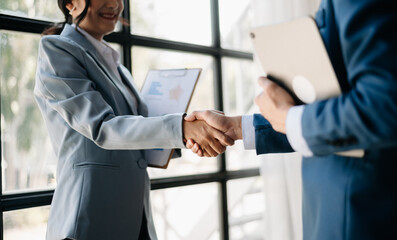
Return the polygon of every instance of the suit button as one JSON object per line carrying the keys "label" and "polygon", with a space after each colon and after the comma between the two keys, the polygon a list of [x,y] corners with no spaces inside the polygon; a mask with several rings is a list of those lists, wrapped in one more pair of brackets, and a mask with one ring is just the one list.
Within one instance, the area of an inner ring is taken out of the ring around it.
{"label": "suit button", "polygon": [[146,169],[147,167],[147,162],[143,159],[142,158],[138,160],[138,166],[142,169]]}

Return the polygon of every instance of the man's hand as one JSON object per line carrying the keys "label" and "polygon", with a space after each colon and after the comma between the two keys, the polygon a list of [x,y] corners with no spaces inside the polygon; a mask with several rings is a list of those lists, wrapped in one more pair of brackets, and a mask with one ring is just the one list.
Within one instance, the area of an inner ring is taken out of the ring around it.
{"label": "man's hand", "polygon": [[[234,140],[242,139],[241,116],[231,117],[226,116],[221,112],[213,110],[212,111],[206,110],[208,111],[196,111],[184,118],[186,121],[190,121],[203,120],[208,124],[213,127],[217,129],[223,133],[227,136]],[[196,154],[201,157],[206,155],[204,154],[201,144],[194,140],[190,138],[185,138],[187,139],[186,143],[186,147]]]}
{"label": "man's hand", "polygon": [[286,121],[288,110],[295,105],[295,103],[291,96],[283,89],[275,83],[264,77],[260,77],[258,80],[259,85],[263,88],[263,92],[258,95],[255,99],[255,102],[258,106],[262,115],[270,122],[274,130],[286,134]]}
{"label": "man's hand", "polygon": [[201,156],[214,157],[222,153],[226,150],[226,146],[230,146],[234,144],[234,140],[226,135],[220,131],[212,127],[205,122],[200,120],[191,122],[184,120],[183,123],[184,139],[194,139],[195,142],[200,145],[201,149]]}
{"label": "man's hand", "polygon": [[224,133],[228,136],[234,140],[242,139],[241,116],[232,117],[226,116],[221,112],[213,110],[208,110],[204,111],[194,111],[189,115],[185,117],[186,122],[187,121],[204,120],[207,124],[220,131]]}

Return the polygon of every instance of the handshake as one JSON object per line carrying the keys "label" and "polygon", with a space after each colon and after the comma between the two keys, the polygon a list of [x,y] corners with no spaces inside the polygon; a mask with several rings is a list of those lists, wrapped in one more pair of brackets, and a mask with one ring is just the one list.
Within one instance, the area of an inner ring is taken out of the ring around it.
{"label": "handshake", "polygon": [[[199,156],[214,157],[226,150],[226,146],[232,146],[235,140],[242,139],[242,116],[229,117],[220,112],[206,110],[208,111],[196,111],[185,117],[183,122],[184,136],[186,147],[190,149]],[[295,105],[293,98],[289,94],[289,93],[272,81],[265,77],[259,77],[258,82],[263,91],[255,98],[255,103],[259,108],[260,112],[264,118],[268,120],[274,130],[281,133],[286,134],[286,120],[289,109]]]}
{"label": "handshake", "polygon": [[183,122],[184,136],[184,140],[186,144],[186,147],[196,154],[201,157],[214,157],[224,152],[227,146],[231,146],[234,145],[235,140],[242,139],[242,135],[241,116],[230,117],[225,115],[221,112],[213,110],[208,110],[206,111],[196,111],[185,117]]}

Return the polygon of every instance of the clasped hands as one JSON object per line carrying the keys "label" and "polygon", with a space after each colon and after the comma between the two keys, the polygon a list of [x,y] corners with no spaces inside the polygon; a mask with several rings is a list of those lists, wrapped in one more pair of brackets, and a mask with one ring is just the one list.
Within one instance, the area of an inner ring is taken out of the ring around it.
{"label": "clasped hands", "polygon": [[[227,146],[233,145],[236,140],[242,139],[242,128],[241,124],[242,120],[242,116],[225,116],[222,112],[211,110],[205,111],[196,111],[185,117],[183,123],[186,146],[199,156],[214,157],[225,151]],[[276,84],[265,77],[259,77],[258,82],[263,90],[255,99],[255,104],[258,106],[261,113],[270,123],[275,131],[286,134],[286,127],[285,125],[288,111],[295,103],[292,97],[283,89]]]}
{"label": "clasped hands", "polygon": [[196,111],[185,117],[183,122],[184,136],[186,143],[186,147],[190,149],[199,156],[214,157],[225,151],[227,146],[231,146],[234,144],[235,140],[242,139],[241,122],[241,117],[229,117],[218,111],[212,110],[208,110],[206,111]]}

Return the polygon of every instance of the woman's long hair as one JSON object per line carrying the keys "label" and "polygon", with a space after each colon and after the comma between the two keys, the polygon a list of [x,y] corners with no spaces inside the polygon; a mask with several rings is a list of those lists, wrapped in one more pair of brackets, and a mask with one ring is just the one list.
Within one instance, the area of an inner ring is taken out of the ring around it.
{"label": "woman's long hair", "polygon": [[[62,12],[65,18],[65,22],[58,23],[51,27],[43,31],[42,35],[49,35],[60,34],[64,28],[65,24],[72,24],[73,22],[72,16],[69,14],[69,10],[66,7],[67,4],[71,3],[71,0],[58,0],[58,6]],[[77,27],[86,16],[88,9],[90,5],[90,0],[85,0],[86,5],[82,13],[78,16],[77,17],[75,23]]]}

